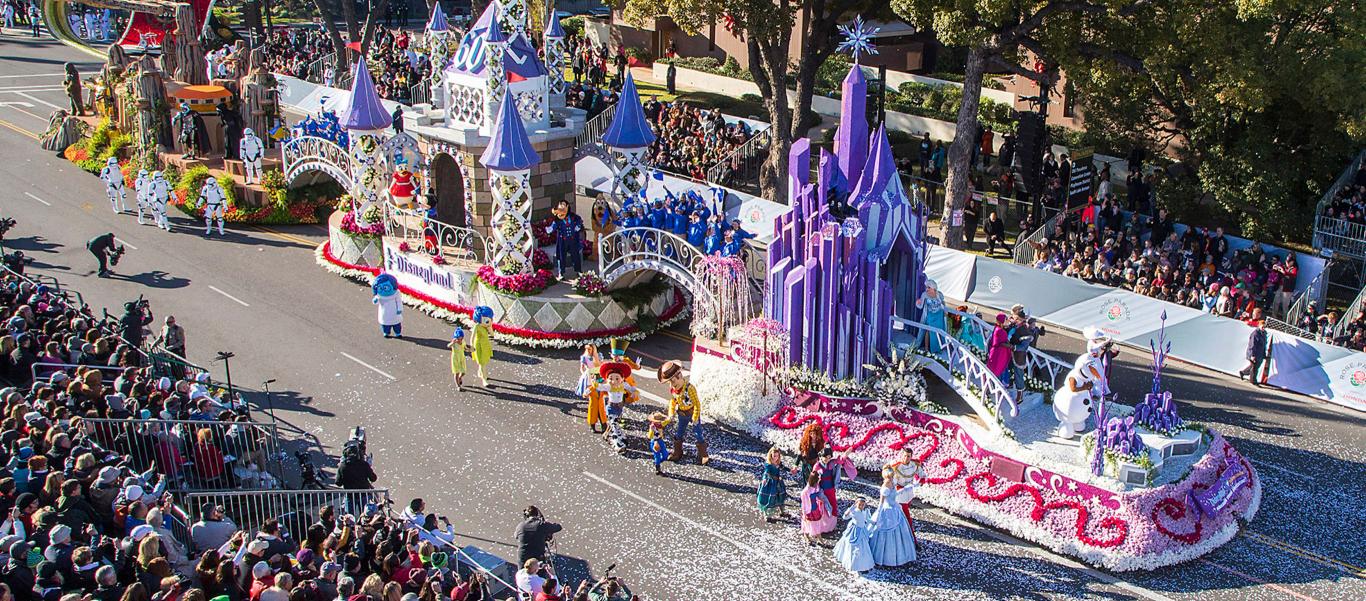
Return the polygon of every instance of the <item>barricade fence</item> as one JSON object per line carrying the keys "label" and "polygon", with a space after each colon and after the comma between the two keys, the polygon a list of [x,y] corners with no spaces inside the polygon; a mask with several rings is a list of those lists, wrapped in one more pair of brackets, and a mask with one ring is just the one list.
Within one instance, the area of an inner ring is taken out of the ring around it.
{"label": "barricade fence", "polygon": [[[453,532],[448,531],[434,531],[415,525],[419,531],[420,539],[430,542],[440,550],[446,550],[450,553],[454,553],[457,561],[454,567],[463,579],[467,580],[472,572],[478,572],[484,575],[491,595],[498,597],[506,593],[512,593],[517,590],[514,582],[516,567],[499,557],[493,556],[476,547],[463,548],[455,544]],[[509,566],[509,569],[504,569],[497,572],[488,569],[487,565],[495,561],[501,566]]]}
{"label": "barricade fence", "polygon": [[[210,490],[192,491],[181,495],[184,506],[198,513],[203,505],[211,504],[222,509],[226,517],[250,536],[270,519],[278,520],[282,528],[282,533],[301,543],[309,525],[317,521],[320,509],[325,506],[332,506],[338,515],[351,514],[359,516],[370,510],[385,511],[390,502],[389,489],[326,489],[321,490],[266,490],[252,491],[230,490]],[[193,548],[193,540],[184,541]]]}
{"label": "barricade fence", "polygon": [[[81,431],[106,449],[126,457],[135,471],[143,473],[153,468],[166,479],[167,489],[173,491],[209,490],[227,488],[252,489],[272,488],[282,481],[281,447],[276,425],[242,421],[235,422],[186,420],[82,418]],[[207,440],[200,442],[201,432],[207,432]]]}
{"label": "barricade fence", "polygon": [[122,373],[123,367],[104,365],[89,365],[65,363],[38,362],[32,365],[30,369],[32,380],[36,382],[41,379],[48,379],[53,374],[59,371],[67,372],[69,376],[78,368],[94,369],[100,371],[105,380],[111,381]]}

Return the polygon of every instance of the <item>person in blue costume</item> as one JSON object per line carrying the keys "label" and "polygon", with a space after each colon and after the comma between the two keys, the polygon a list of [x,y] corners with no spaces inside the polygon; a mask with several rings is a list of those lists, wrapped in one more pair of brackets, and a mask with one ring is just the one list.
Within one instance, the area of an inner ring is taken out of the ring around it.
{"label": "person in blue costume", "polygon": [[723,236],[723,243],[720,249],[720,254],[725,257],[738,256],[743,246],[743,240],[736,237],[736,231],[732,229],[727,229]]}
{"label": "person in blue costume", "polygon": [[568,202],[562,200],[555,204],[553,211],[554,219],[552,223],[547,229],[549,233],[553,234],[555,241],[555,261],[558,277],[563,278],[571,265],[577,275],[582,273],[582,256],[583,233],[584,229],[582,220],[577,214],[570,211]]}
{"label": "person in blue costume", "polygon": [[669,453],[664,439],[667,431],[667,416],[660,412],[656,411],[649,417],[648,434],[649,446],[651,451],[654,468],[656,475],[664,475],[661,465],[668,459]]}
{"label": "person in blue costume", "polygon": [[757,506],[767,522],[771,522],[777,517],[785,517],[784,508],[787,497],[787,486],[783,478],[786,471],[782,463],[782,451],[776,447],[772,447],[768,452],[760,474],[756,500]]}
{"label": "person in blue costume", "polygon": [[689,216],[684,206],[677,206],[674,211],[670,214],[669,221],[669,230],[676,235],[686,237],[689,224]]}
{"label": "person in blue costume", "polygon": [[756,237],[755,234],[748,232],[743,229],[741,219],[733,219],[731,222],[731,230],[735,232],[735,236],[737,240],[744,241]]}
{"label": "person in blue costume", "polygon": [[703,247],[706,237],[706,226],[703,220],[698,213],[693,213],[689,218],[689,224],[687,230],[686,238],[691,245],[699,248]]}
{"label": "person in blue costume", "polygon": [[869,544],[876,565],[892,567],[901,566],[916,560],[917,556],[914,539],[909,523],[897,499],[898,493],[890,474],[885,474],[880,491],[880,501],[872,521],[873,526]]}
{"label": "person in blue costume", "polygon": [[724,235],[720,227],[713,223],[708,226],[706,237],[703,247],[704,253],[710,255],[719,254],[724,243]]}
{"label": "person in blue costume", "polygon": [[397,279],[390,273],[380,273],[376,277],[372,286],[373,296],[372,301],[377,307],[378,322],[385,338],[395,337],[402,338],[402,302],[399,293]]}
{"label": "person in blue costume", "polygon": [[876,564],[870,544],[873,515],[865,499],[861,497],[842,515],[848,522],[844,531],[834,548],[834,555],[838,562],[848,570],[861,573],[873,569]]}
{"label": "person in blue costume", "polygon": [[653,204],[648,216],[649,222],[649,226],[658,229],[664,229],[668,213],[664,206],[664,201],[661,199],[656,199]]}
{"label": "person in blue costume", "polygon": [[[945,306],[943,296],[938,290],[936,282],[930,278],[925,280],[925,290],[916,303],[917,308],[922,309],[921,322],[926,325],[947,332],[947,326],[945,318]],[[927,336],[926,346],[930,353],[938,354],[941,350],[938,341],[932,336]]]}

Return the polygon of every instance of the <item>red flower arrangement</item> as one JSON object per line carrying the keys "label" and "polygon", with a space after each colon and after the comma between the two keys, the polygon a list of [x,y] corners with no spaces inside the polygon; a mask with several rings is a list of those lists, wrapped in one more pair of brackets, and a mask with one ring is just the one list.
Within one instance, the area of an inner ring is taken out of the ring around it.
{"label": "red flower arrangement", "polygon": [[362,225],[358,220],[354,210],[349,210],[343,215],[340,226],[343,231],[352,235],[368,237],[377,237],[383,235],[385,229],[383,221]]}
{"label": "red flower arrangement", "polygon": [[544,290],[556,281],[555,276],[549,271],[545,269],[537,269],[531,274],[518,274],[507,276],[499,275],[492,266],[485,265],[478,268],[476,275],[481,282],[495,290],[518,296],[534,295]]}

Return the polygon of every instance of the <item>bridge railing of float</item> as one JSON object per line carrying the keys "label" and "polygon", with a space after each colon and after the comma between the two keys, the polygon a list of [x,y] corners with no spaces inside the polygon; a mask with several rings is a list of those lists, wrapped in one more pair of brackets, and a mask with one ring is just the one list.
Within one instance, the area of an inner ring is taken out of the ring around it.
{"label": "bridge railing of float", "polygon": [[962,381],[957,386],[965,401],[980,415],[988,428],[998,432],[1004,430],[1004,417],[1017,408],[1015,392],[1004,384],[987,366],[970,347],[942,329],[893,316],[893,327],[906,332],[914,341],[911,351],[917,355],[935,357],[930,361],[938,361],[951,372],[951,376]]}
{"label": "bridge railing of float", "polygon": [[[1031,346],[1025,373],[1030,377],[1051,385],[1055,390],[1066,374],[1072,368],[1072,364],[1051,355]],[[989,341],[995,326],[971,312],[962,312],[945,307],[946,315],[955,315],[962,318],[962,328],[972,328],[976,338],[985,341]]]}
{"label": "bridge railing of float", "polygon": [[322,171],[332,176],[348,190],[353,188],[354,179],[351,171],[352,159],[348,151],[330,140],[315,136],[302,136],[286,141],[281,149],[282,163],[285,180],[290,181],[306,170],[313,169]]}
{"label": "bridge railing of float", "polygon": [[614,104],[606,107],[602,112],[588,120],[577,136],[575,142],[576,154],[580,158],[589,154],[593,154],[593,150],[601,148],[605,150],[601,141],[601,137],[610,124],[615,114],[618,105]]}
{"label": "bridge railing of float", "polygon": [[701,260],[703,253],[681,237],[661,229],[646,227],[619,228],[598,240],[599,272],[605,281],[609,282],[630,271],[647,268],[663,272],[665,267],[671,267],[688,275],[684,281],[690,283],[694,265]]}
{"label": "bridge railing of float", "polygon": [[416,248],[420,248],[433,257],[440,257],[443,261],[472,267],[487,264],[491,256],[491,248],[486,237],[472,228],[452,225],[428,217],[425,212],[397,206],[387,200],[384,204],[386,236],[397,238]]}

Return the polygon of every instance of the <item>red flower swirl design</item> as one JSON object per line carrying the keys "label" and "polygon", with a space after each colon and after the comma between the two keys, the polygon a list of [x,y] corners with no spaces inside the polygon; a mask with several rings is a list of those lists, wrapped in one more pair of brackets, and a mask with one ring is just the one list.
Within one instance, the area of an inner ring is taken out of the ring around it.
{"label": "red flower swirl design", "polygon": [[947,467],[953,464],[954,468],[950,474],[939,477],[931,477],[927,476],[920,479],[922,483],[934,485],[945,484],[956,479],[961,475],[965,468],[964,462],[959,459],[950,457],[943,460],[939,463],[939,467]]}
{"label": "red flower swirl design", "polygon": [[796,417],[797,412],[791,405],[780,408],[769,420],[778,429],[793,429],[800,428],[813,421],[820,425],[826,439],[831,442],[831,448],[835,451],[846,451],[859,449],[866,445],[878,435],[885,432],[894,432],[898,437],[896,441],[888,445],[890,449],[899,450],[912,441],[921,438],[928,438],[931,443],[927,450],[916,457],[917,462],[923,462],[938,449],[940,443],[937,435],[927,432],[906,433],[902,425],[894,422],[885,422],[870,429],[861,437],[853,442],[845,443],[836,442],[836,438],[843,439],[851,437],[848,424],[841,422],[834,422],[826,424],[819,415],[809,414],[800,418]]}
{"label": "red flower swirl design", "polygon": [[1185,518],[1188,512],[1186,504],[1182,501],[1174,498],[1164,498],[1156,503],[1150,513],[1150,517],[1156,530],[1173,539],[1186,544],[1193,544],[1199,541],[1202,535],[1202,523],[1197,520],[1192,531],[1184,533],[1176,532],[1167,528],[1159,518],[1159,511],[1173,520],[1181,520]]}
{"label": "red flower swirl design", "polygon": [[1127,537],[1128,529],[1128,523],[1121,519],[1110,516],[1105,517],[1098,523],[1097,528],[1104,530],[1111,530],[1116,533],[1110,539],[1098,539],[1086,534],[1086,527],[1089,517],[1089,511],[1083,504],[1073,499],[1065,499],[1038,506],[1031,512],[1031,518],[1036,522],[1042,521],[1048,511],[1056,509],[1075,509],[1077,513],[1075,525],[1077,539],[1083,543],[1094,547],[1105,548],[1115,547],[1123,543]]}

